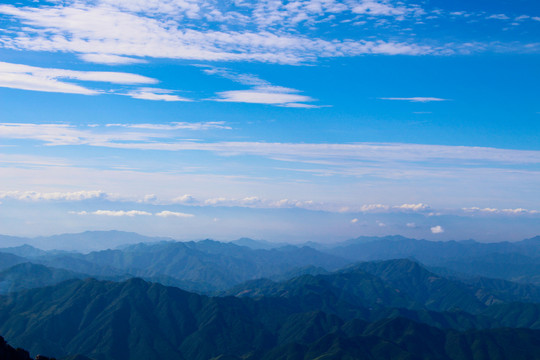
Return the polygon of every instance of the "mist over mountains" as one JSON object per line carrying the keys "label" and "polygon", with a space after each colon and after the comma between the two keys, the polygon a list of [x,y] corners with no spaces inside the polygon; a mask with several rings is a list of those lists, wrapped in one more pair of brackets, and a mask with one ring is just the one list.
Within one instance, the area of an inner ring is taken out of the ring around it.
{"label": "mist over mountains", "polygon": [[63,235],[50,238],[54,244],[68,244],[74,248],[84,241],[109,245],[111,249],[87,252],[44,249],[18,243],[0,249],[0,333],[10,345],[27,349],[32,357],[39,354],[61,358],[80,356],[96,360],[132,360],[156,358],[199,359],[411,359],[540,359],[540,303],[540,237],[515,242],[483,243],[472,241],[433,242],[394,236],[380,238],[362,237],[331,245],[310,243],[300,245],[278,244],[244,238],[226,243],[210,240],[182,242],[114,231]]}

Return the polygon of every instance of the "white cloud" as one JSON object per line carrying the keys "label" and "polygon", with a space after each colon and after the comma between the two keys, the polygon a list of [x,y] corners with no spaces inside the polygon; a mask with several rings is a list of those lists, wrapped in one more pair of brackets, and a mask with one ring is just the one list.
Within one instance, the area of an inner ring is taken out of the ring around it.
{"label": "white cloud", "polygon": [[171,131],[178,130],[192,130],[197,131],[201,130],[222,129],[226,129],[228,130],[233,129],[223,121],[212,121],[208,122],[175,122],[168,124],[107,124],[106,127],[122,127],[136,129],[159,130]]}
{"label": "white cloud", "polygon": [[493,19],[502,20],[506,20],[510,19],[507,15],[503,14],[494,14],[487,17],[485,18],[488,19]]}
{"label": "white cloud", "polygon": [[363,0],[353,7],[352,10],[353,13],[369,15],[380,16],[397,16],[401,19],[405,15],[412,13],[420,14],[424,12],[418,7],[393,6],[389,2],[385,1]]}
{"label": "white cloud", "polygon": [[360,219],[355,218],[350,221],[353,225],[354,224],[357,223],[359,220]]}
{"label": "white cloud", "polygon": [[194,202],[195,205],[213,206],[236,207],[235,206],[257,208],[300,208],[317,210],[318,209],[322,209],[325,205],[322,203],[318,203],[311,200],[299,200],[287,199],[275,200],[262,198],[255,196],[250,196],[242,198],[230,198],[222,196],[207,199],[202,201]]}
{"label": "white cloud", "polygon": [[224,203],[230,201],[230,200],[224,197],[217,197],[219,198],[214,198],[206,199],[204,202],[205,205],[219,205]]}
{"label": "white cloud", "polygon": [[407,223],[406,226],[409,228],[415,228],[417,227],[415,223],[413,222],[409,222],[411,223]]}
{"label": "white cloud", "polygon": [[129,217],[140,216],[151,216],[152,214],[148,212],[144,211],[134,210],[125,211],[121,210],[117,211],[111,210],[98,210],[87,214],[89,214],[101,216],[124,217],[125,216]]}
{"label": "white cloud", "polygon": [[47,192],[25,191],[2,191],[0,194],[0,199],[7,199],[7,198],[19,200],[32,201],[80,201],[92,199],[105,199],[112,196],[102,191],[88,191],[66,192]]}
{"label": "white cloud", "polygon": [[79,71],[51,68],[45,68],[4,62],[0,62],[0,72],[5,73],[11,73],[15,74],[20,73],[43,77],[44,78],[61,78],[79,80],[84,81],[103,82],[118,84],[154,84],[158,82],[158,80],[135,74],[120,72],[86,71]]}
{"label": "white cloud", "polygon": [[157,80],[135,74],[116,72],[78,71],[49,68],[44,68],[18,64],[0,62],[0,87],[4,87],[24,90],[78,94],[89,95],[97,95],[103,91],[90,89],[73,83],[58,80],[60,79],[99,82],[128,85],[137,84],[152,84],[157,82]]}
{"label": "white cloud", "polygon": [[390,207],[388,205],[376,204],[367,204],[361,206],[360,211],[365,212],[381,211],[385,211],[389,210]]}
{"label": "white cloud", "polygon": [[254,103],[260,104],[281,105],[289,105],[293,104],[304,105],[299,103],[314,101],[311,97],[287,92],[272,91],[272,89],[259,88],[261,89],[247,90],[239,90],[219,92],[216,101],[229,102]]}
{"label": "white cloud", "polygon": [[[133,132],[129,133],[100,133],[78,129],[73,126],[65,124],[24,124],[4,123],[0,125],[0,138],[23,139],[27,140],[32,139],[43,141],[47,145],[73,145],[92,144],[96,146],[103,146],[109,142],[120,141],[148,141],[150,138],[148,134],[138,133]],[[90,129],[95,130],[95,128]]]}
{"label": "white cloud", "polygon": [[253,13],[253,19],[259,27],[265,27],[278,26],[288,28],[293,28],[301,24],[308,24],[312,26],[318,22],[323,22],[334,16],[334,14],[359,15],[366,15],[370,17],[377,16],[391,16],[401,20],[406,16],[412,16],[419,15],[424,12],[417,6],[393,5],[390,1],[380,0],[335,1],[333,0],[300,0],[292,2],[286,2],[267,0],[258,1]]}
{"label": "white cloud", "polygon": [[70,211],[67,213],[74,215],[78,215],[85,216],[90,214],[86,211]]}
{"label": "white cloud", "polygon": [[193,101],[193,100],[175,95],[171,93],[174,91],[164,89],[150,88],[142,88],[138,89],[132,90],[124,94],[136,99],[150,100],[159,101],[174,101],[172,102],[182,101],[186,102],[189,101]]}
{"label": "white cloud", "polygon": [[307,104],[303,102],[310,102],[316,100],[308,96],[297,94],[301,91],[281,86],[276,86],[252,74],[240,74],[225,68],[220,68],[208,66],[202,66],[205,73],[211,75],[216,75],[244,85],[250,85],[253,89],[243,90],[226,91],[217,93],[218,98],[214,101],[266,104],[288,107],[305,108],[314,108],[320,106]]}
{"label": "white cloud", "polygon": [[185,195],[179,196],[175,198],[172,199],[172,202],[175,203],[182,203],[186,204],[195,203],[196,201],[196,200],[192,195],[186,194]]}
{"label": "white cloud", "polygon": [[291,161],[308,161],[318,160],[327,161],[331,164],[341,163],[354,166],[354,161],[365,160],[377,162],[416,162],[423,161],[437,163],[441,160],[461,163],[465,160],[472,162],[488,163],[483,166],[496,167],[500,164],[540,164],[540,151],[530,150],[515,150],[480,147],[408,144],[392,143],[352,143],[348,144],[330,143],[276,143],[254,142],[212,142],[178,141],[174,136],[167,142],[155,141],[164,138],[163,132],[155,133],[155,129],[136,129],[130,132],[105,132],[100,128],[78,128],[72,125],[62,124],[40,124],[0,123],[0,138],[32,140],[42,141],[47,145],[85,145],[114,148],[130,149],[174,151],[190,150],[215,152],[222,154],[236,154],[260,156]]}
{"label": "white cloud", "polygon": [[522,15],[517,17],[513,20],[516,21],[520,21],[530,19],[531,17],[527,15]]}
{"label": "white cloud", "polygon": [[139,200],[139,202],[146,203],[153,203],[157,202],[158,198],[155,194],[147,194],[146,196],[145,194],[142,200]]}
{"label": "white cloud", "polygon": [[511,214],[535,214],[539,212],[535,210],[529,210],[521,208],[516,208],[518,209],[505,209],[501,210],[501,212]]}
{"label": "white cloud", "polygon": [[317,108],[328,107],[330,106],[324,105],[316,105],[300,103],[287,103],[285,104],[279,104],[278,106],[282,107],[295,108],[299,108],[312,109]]}
{"label": "white cloud", "polygon": [[207,65],[197,65],[202,68],[204,73],[208,75],[214,75],[219,76],[244,85],[255,86],[271,86],[271,84],[264,80],[253,74],[244,74],[235,72],[227,68],[211,66]]}
{"label": "white cloud", "polygon": [[196,0],[98,0],[97,2],[100,4],[109,6],[133,13],[164,14],[171,16],[185,16],[189,18],[200,18],[201,5],[205,5],[206,1]]}
{"label": "white cloud", "polygon": [[417,102],[424,102],[422,103],[429,102],[434,102],[449,101],[449,99],[438,98],[434,97],[408,97],[410,98],[404,97],[390,97],[386,98],[379,98],[382,100],[402,101]]}
{"label": "white cloud", "polygon": [[430,228],[430,229],[433,234],[439,234],[444,233],[444,228],[439,225],[435,226]]}
{"label": "white cloud", "polygon": [[192,214],[178,212],[166,211],[162,211],[160,212],[155,214],[156,216],[163,217],[170,217],[189,218],[194,217],[194,215]]}
{"label": "white cloud", "polygon": [[146,60],[116,55],[106,54],[93,54],[80,54],[79,57],[83,60],[87,62],[102,64],[111,65],[121,65],[142,63],[146,63]]}
{"label": "white cloud", "polygon": [[395,209],[414,211],[422,211],[427,210],[430,208],[429,205],[421,203],[417,203],[419,204],[404,204],[397,206],[392,207]]}
{"label": "white cloud", "polygon": [[[355,56],[364,54],[411,55],[447,53],[450,49],[396,42],[353,40],[333,40],[311,39],[291,32],[265,28],[271,24],[278,23],[283,26],[282,18],[266,15],[256,11],[255,18],[263,20],[256,31],[247,26],[241,26],[241,30],[197,30],[181,19],[173,19],[169,16],[155,17],[135,12],[127,12],[108,3],[86,4],[82,2],[60,3],[56,6],[28,7],[17,7],[10,5],[0,5],[1,13],[21,21],[20,30],[15,34],[0,36],[0,44],[8,48],[41,51],[73,52],[91,61],[130,61],[126,58],[162,58],[219,61],[256,61],[293,64],[316,60],[321,57],[332,57]],[[226,17],[238,21],[241,16]],[[372,1],[367,4],[379,4]],[[337,6],[330,6],[336,11]],[[246,24],[252,23],[248,18]],[[388,4],[384,9],[390,9]],[[275,9],[270,11],[275,15]]]}
{"label": "white cloud", "polygon": [[462,210],[469,213],[474,213],[497,214],[518,215],[535,214],[539,213],[539,211],[520,208],[510,209],[485,208],[473,207],[468,208],[463,208]]}
{"label": "white cloud", "polygon": [[[399,1],[381,0],[302,0],[289,1],[263,0],[254,2],[198,0],[67,0],[63,1],[52,1],[50,5],[35,4],[31,6],[0,5],[0,12],[9,20],[10,30],[0,36],[0,46],[21,50],[46,51],[74,53],[86,61],[110,65],[138,63],[150,58],[182,59],[210,61],[254,61],[291,64],[311,62],[321,58],[357,56],[367,54],[406,55],[445,55],[471,52],[500,47],[498,43],[486,44],[451,43],[440,45],[417,44],[406,41],[391,41],[342,38],[344,32],[325,34],[325,39],[301,35],[304,28],[314,29],[325,24],[364,24],[369,21],[374,27],[384,25],[397,27],[398,21],[411,20],[407,24],[429,18],[420,6]],[[438,11],[431,11],[431,18]]]}
{"label": "white cloud", "polygon": [[499,210],[495,208],[486,208],[473,207],[469,208],[463,208],[462,210],[466,212],[480,212],[495,213],[499,212]]}
{"label": "white cloud", "polygon": [[364,212],[382,212],[399,211],[416,212],[425,211],[431,208],[426,204],[420,203],[418,204],[405,204],[392,206],[380,204],[370,204],[362,205],[359,209],[359,211]]}

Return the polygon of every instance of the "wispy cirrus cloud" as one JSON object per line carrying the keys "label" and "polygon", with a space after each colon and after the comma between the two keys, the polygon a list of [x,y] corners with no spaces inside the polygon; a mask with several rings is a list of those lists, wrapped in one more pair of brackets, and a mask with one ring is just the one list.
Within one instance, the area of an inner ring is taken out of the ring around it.
{"label": "wispy cirrus cloud", "polygon": [[[140,128],[128,132],[120,131],[105,131],[100,127],[85,128],[66,124],[34,124],[0,123],[0,138],[34,140],[40,141],[49,146],[70,145],[84,145],[100,147],[141,150],[184,151],[189,150],[206,151],[230,155],[234,154],[260,156],[287,161],[312,159],[350,161],[358,160],[375,161],[406,161],[410,162],[443,160],[460,162],[465,161],[482,163],[489,167],[499,164],[540,164],[540,151],[530,150],[517,150],[482,147],[391,143],[296,143],[246,142],[223,141],[219,142],[199,142],[178,140],[173,136],[169,137],[161,132],[155,132],[156,127],[150,126],[146,130],[144,125],[139,125]],[[208,127],[203,124],[194,124],[194,128],[204,129]],[[170,130],[166,124],[163,130]]]}
{"label": "wispy cirrus cloud", "polygon": [[354,210],[366,213],[369,212],[420,212],[426,211],[430,209],[429,205],[422,203],[416,204],[409,204],[393,205],[393,206],[381,204],[365,204],[361,206],[361,207],[357,209],[353,209],[349,208],[348,211]]}
{"label": "wispy cirrus cloud", "polygon": [[98,82],[127,85],[140,84],[154,84],[158,81],[141,75],[117,72],[79,71],[50,68],[45,68],[12,63],[0,62],[0,87],[5,87],[25,90],[79,94],[88,95],[95,95],[101,93],[102,91],[87,88],[77,84],[65,81],[70,80]]}
{"label": "wispy cirrus cloud", "polygon": [[503,14],[492,14],[494,15],[487,16],[486,19],[506,20],[508,20],[510,19],[507,15]]}
{"label": "wispy cirrus cloud", "polygon": [[150,88],[138,88],[140,89],[135,89],[128,92],[125,95],[129,96],[136,99],[160,101],[175,102],[182,101],[180,102],[193,101],[193,100],[173,94],[173,91],[164,89]]}
{"label": "wispy cirrus cloud", "polygon": [[195,215],[186,213],[169,211],[161,211],[161,212],[154,214],[157,216],[166,218],[170,217],[183,218],[191,218]]}
{"label": "wispy cirrus cloud", "polygon": [[310,107],[310,105],[303,103],[308,102],[315,101],[315,99],[305,95],[298,94],[298,90],[270,87],[257,87],[250,90],[242,90],[226,91],[217,93],[218,97],[214,101],[229,102],[248,103],[274,105],[305,107]]}
{"label": "wispy cirrus cloud", "polygon": [[537,210],[531,210],[522,208],[508,209],[487,208],[472,207],[468,208],[461,209],[465,212],[470,213],[493,214],[506,214],[510,215],[531,214],[537,214],[540,212]]}
{"label": "wispy cirrus cloud", "polygon": [[80,201],[94,199],[101,199],[112,198],[111,195],[103,191],[90,190],[92,191],[61,192],[47,192],[25,191],[4,191],[0,192],[0,199],[11,199],[29,201]]}
{"label": "wispy cirrus cloud", "polygon": [[98,210],[91,212],[84,211],[76,212],[71,212],[72,214],[81,215],[94,215],[103,216],[122,217],[147,216],[151,216],[152,214],[148,212],[144,211],[136,210],[130,210],[126,211],[122,210]]}
{"label": "wispy cirrus cloud", "polygon": [[89,53],[87,54],[80,54],[79,57],[83,60],[87,62],[100,64],[113,65],[121,65],[142,63],[146,63],[146,60],[134,58],[123,56],[107,54],[101,54]]}
{"label": "wispy cirrus cloud", "polygon": [[103,89],[90,88],[71,81],[83,82],[104,83],[116,85],[149,85],[158,83],[158,80],[144,76],[136,74],[122,72],[80,71],[52,68],[47,68],[10,63],[0,62],[0,87],[34,91],[88,95],[111,94],[126,95],[137,99],[169,101],[190,101],[192,100],[173,94],[173,90],[146,87],[133,89],[123,92],[125,90]]}
{"label": "wispy cirrus cloud", "polygon": [[87,216],[88,215],[104,216],[115,217],[124,217],[147,216],[156,216],[164,218],[168,218],[172,217],[177,218],[191,218],[196,215],[191,214],[178,212],[168,211],[163,211],[156,213],[152,213],[147,211],[137,210],[97,210],[95,211],[71,211],[68,213],[75,215]]}
{"label": "wispy cirrus cloud", "polygon": [[252,89],[244,90],[238,90],[218,92],[216,98],[211,100],[223,102],[254,103],[259,104],[274,105],[286,107],[307,108],[312,108],[321,107],[317,105],[307,104],[305,102],[312,102],[317,100],[308,96],[299,94],[299,90],[274,85],[269,82],[264,80],[253,74],[243,74],[232,71],[229,69],[210,66],[201,66],[206,74],[211,75],[216,75],[244,85],[249,85]]}
{"label": "wispy cirrus cloud", "polygon": [[382,100],[399,101],[418,102],[424,103],[429,102],[434,102],[449,101],[449,99],[440,98],[434,97],[387,97],[383,98],[379,98]]}
{"label": "wispy cirrus cloud", "polygon": [[228,130],[233,129],[223,121],[211,121],[207,122],[175,122],[168,124],[106,124],[105,127],[120,127],[136,129],[159,130],[171,131],[178,130],[199,130],[222,129],[226,129]]}

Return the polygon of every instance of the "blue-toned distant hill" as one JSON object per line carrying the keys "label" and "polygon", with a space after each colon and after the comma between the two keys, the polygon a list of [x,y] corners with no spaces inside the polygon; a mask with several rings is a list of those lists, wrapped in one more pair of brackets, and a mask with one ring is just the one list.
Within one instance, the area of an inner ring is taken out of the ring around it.
{"label": "blue-toned distant hill", "polygon": [[[363,237],[332,245],[311,244],[316,247],[287,245],[276,247],[265,241],[242,239],[229,243],[225,243],[209,240],[185,242],[164,241],[160,238],[151,238],[131,233],[109,231],[60,235],[56,237],[72,243],[91,242],[95,244],[128,242],[121,247],[84,254],[64,251],[44,251],[28,245],[1,249],[0,257],[5,260],[1,263],[0,270],[22,262],[32,261],[52,268],[59,268],[96,277],[125,279],[126,275],[137,276],[175,286],[180,285],[189,290],[208,293],[217,290],[223,290],[245,281],[262,277],[277,279],[287,279],[303,273],[320,273],[337,269],[359,261],[366,261],[411,258],[427,265],[438,274],[472,281],[479,277],[508,280],[516,282],[540,285],[540,237],[517,242],[479,243],[471,240],[442,242],[410,239],[399,236],[378,237]],[[531,288],[531,299],[536,299],[535,291]],[[140,240],[149,240],[144,243],[128,244]],[[250,246],[238,246],[242,243]]]}
{"label": "blue-toned distant hill", "polygon": [[19,264],[28,261],[24,258],[13,254],[0,252],[0,271],[8,268],[17,264]]}
{"label": "blue-toned distant hill", "polygon": [[[530,285],[518,284],[506,281],[481,278],[473,281],[460,281],[456,279],[449,279],[431,272],[420,264],[406,259],[362,263],[339,271],[322,275],[303,275],[286,281],[276,282],[266,279],[253,280],[237,286],[221,294],[240,297],[286,299],[305,311],[321,310],[345,318],[360,318],[371,321],[389,317],[402,316],[437,327],[458,329],[487,328],[503,324],[498,321],[504,318],[502,311],[496,310],[507,306],[513,309],[509,318],[505,318],[504,326],[539,328],[540,314],[532,309],[540,309],[540,288]],[[531,302],[528,307],[514,306],[518,302]]]}
{"label": "blue-toned distant hill", "polygon": [[354,261],[363,261],[384,260],[404,258],[412,258],[424,264],[439,268],[447,274],[472,277],[479,276],[509,280],[540,285],[540,236],[517,242],[480,243],[472,240],[440,242],[411,239],[400,236],[390,236],[386,237],[363,237],[332,245],[327,245],[319,250]]}
{"label": "blue-toned distant hill", "polygon": [[[209,240],[194,242],[157,241],[157,237],[150,242],[123,246],[119,248],[92,252],[86,254],[62,251],[44,251],[27,245],[3,249],[13,254],[2,254],[6,259],[4,269],[16,264],[29,261],[49,267],[62,269],[99,278],[122,279],[131,276],[137,276],[168,285],[179,286],[185,289],[206,293],[218,290],[223,290],[247,280],[262,277],[278,277],[288,273],[297,274],[303,268],[313,267],[321,271],[334,270],[350,264],[348,260],[307,247],[288,246],[270,249],[255,249],[230,243],[225,243]],[[71,238],[73,242],[88,238],[107,236],[140,240],[140,236],[132,238],[132,233],[108,232],[85,232],[87,233],[64,235],[64,239]]]}
{"label": "blue-toned distant hill", "polygon": [[460,241],[433,241],[412,239],[399,236],[388,236],[386,237],[361,237],[344,242],[326,246],[325,251],[356,261],[365,261],[412,257],[424,263],[430,263],[438,261],[467,258],[474,258],[496,254],[515,254],[535,258],[540,257],[540,236],[516,242],[481,243],[472,240]]}
{"label": "blue-toned distant hill", "polygon": [[26,244],[23,245],[16,246],[14,247],[0,248],[0,252],[8,253],[16,255],[22,257],[30,258],[35,257],[46,255],[48,253],[45,251]]}
{"label": "blue-toned distant hill", "polygon": [[[16,249],[4,249],[9,252],[14,251],[24,251],[24,248],[18,250],[17,248],[24,244],[43,250],[55,250],[68,251],[87,252],[107,249],[111,249],[128,244],[134,244],[144,242],[171,241],[171,238],[144,236],[136,233],[112,230],[110,231],[87,231],[80,233],[55,235],[51,236],[30,238],[15,237],[0,235],[0,246],[5,247],[15,247]],[[27,253],[25,256],[31,256]]]}
{"label": "blue-toned distant hill", "polygon": [[[344,309],[343,305],[356,307],[375,308],[403,308],[420,310],[445,311],[461,310],[471,313],[479,313],[493,303],[502,303],[503,301],[497,298],[495,292],[458,281],[445,278],[429,271],[418,263],[406,259],[377,262],[366,262],[332,273],[317,275],[303,275],[280,283],[263,279],[250,281],[226,291],[221,295],[228,295],[258,298],[263,297],[286,298],[290,299],[297,298],[296,302],[300,302],[309,294],[313,302],[312,310],[318,309],[334,313],[336,308]],[[490,303],[481,301],[490,294]],[[517,293],[511,300],[521,300]],[[510,283],[518,288],[521,285]]]}
{"label": "blue-toned distant hill", "polygon": [[22,263],[4,270],[0,272],[0,294],[4,294],[25,289],[41,287],[49,285],[53,285],[66,280],[73,279],[83,279],[89,277],[88,275],[74,272],[62,269],[50,268],[42,265],[29,263]]}
{"label": "blue-toned distant hill", "polygon": [[250,279],[273,276],[288,272],[300,267],[314,265],[330,270],[334,270],[349,264],[350,262],[334,255],[326,254],[307,247],[288,247],[266,250],[255,250],[250,248],[229,243],[224,243],[208,240],[194,242],[166,242],[139,244],[125,247],[121,250],[107,250],[74,257],[97,266],[107,266],[139,276],[150,276],[165,275],[181,280],[210,285],[216,289],[224,289]]}

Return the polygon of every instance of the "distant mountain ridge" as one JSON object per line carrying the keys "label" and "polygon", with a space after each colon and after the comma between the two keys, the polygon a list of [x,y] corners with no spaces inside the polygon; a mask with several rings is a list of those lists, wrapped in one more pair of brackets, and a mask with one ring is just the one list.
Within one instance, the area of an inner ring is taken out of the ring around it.
{"label": "distant mountain ridge", "polygon": [[272,249],[255,249],[230,243],[224,243],[211,240],[185,242],[165,241],[161,240],[148,243],[140,243],[122,246],[120,249],[91,252],[87,254],[52,251],[42,251],[27,245],[3,250],[27,256],[27,258],[22,258],[12,254],[0,254],[6,258],[6,267],[29,261],[52,268],[61,268],[68,271],[104,279],[124,279],[128,277],[139,276],[151,281],[157,281],[167,285],[178,286],[188,290],[207,293],[217,290],[223,290],[247,280],[256,278],[277,276],[311,266],[326,270],[334,270],[349,264],[347,260],[306,247],[289,246]]}
{"label": "distant mountain ridge", "polygon": [[[540,236],[514,243],[509,242],[485,244],[469,240],[461,242],[437,242],[409,239],[401,236],[375,237],[362,237],[331,245],[313,244],[316,248],[300,245],[273,246],[282,245],[246,238],[227,243],[210,240],[180,242],[162,238],[152,238],[132,233],[108,231],[60,235],[56,237],[74,243],[91,239],[96,243],[106,243],[111,246],[120,241],[129,242],[114,249],[96,251],[85,254],[54,250],[44,251],[27,245],[0,249],[0,271],[17,264],[28,261],[54,268],[59,268],[104,279],[125,279],[131,276],[137,276],[168,285],[179,286],[192,291],[207,293],[226,289],[245,281],[262,277],[278,279],[289,278],[310,267],[319,273],[340,268],[356,262],[409,258],[430,266],[433,271],[445,276],[473,279],[479,277],[508,280],[516,282],[540,285]],[[530,299],[534,300],[539,296],[530,288]],[[145,239],[151,242],[128,243]]]}
{"label": "distant mountain ridge", "polygon": [[[87,231],[79,233],[63,234],[48,236],[42,236],[29,238],[0,235],[0,244],[4,247],[16,248],[26,244],[41,250],[56,250],[86,252],[115,248],[122,245],[139,243],[144,242],[169,241],[173,241],[173,238],[144,236],[137,233],[113,230],[107,231]],[[7,249],[0,249],[2,251]]]}
{"label": "distant mountain ridge", "polygon": [[[483,244],[472,241],[438,243],[393,236],[384,238],[364,237],[333,245],[322,244],[273,246],[263,241],[244,239],[228,243],[209,240],[178,242],[160,238],[142,238],[153,241],[125,244],[117,248],[86,253],[35,249],[29,245],[0,249],[0,291],[9,294],[0,298],[0,332],[10,343],[29,349],[32,354],[43,353],[74,360],[69,354],[81,354],[96,360],[180,359],[185,360],[296,360],[364,358],[471,360],[484,359],[540,359],[540,288],[533,284],[540,261],[540,237],[513,243]],[[100,235],[102,243],[106,238],[141,240],[129,233],[107,232],[88,232],[75,236],[78,241]],[[204,296],[217,293],[220,297]]]}

